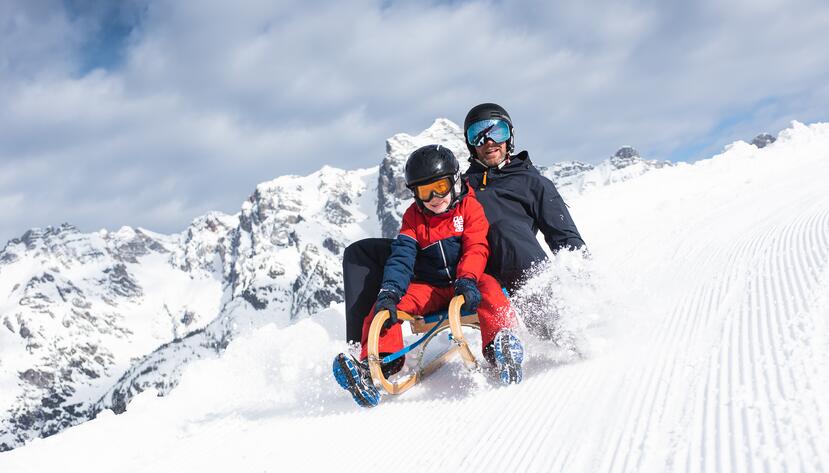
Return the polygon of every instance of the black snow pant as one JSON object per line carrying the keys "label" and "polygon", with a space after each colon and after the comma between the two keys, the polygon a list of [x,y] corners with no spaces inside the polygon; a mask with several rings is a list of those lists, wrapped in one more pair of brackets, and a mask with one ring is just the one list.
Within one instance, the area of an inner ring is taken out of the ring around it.
{"label": "black snow pant", "polygon": [[382,282],[384,266],[391,253],[391,247],[392,239],[380,238],[367,238],[353,243],[344,250],[343,257],[343,270],[346,324],[346,336],[348,342],[360,343],[364,319],[369,313],[376,300]]}

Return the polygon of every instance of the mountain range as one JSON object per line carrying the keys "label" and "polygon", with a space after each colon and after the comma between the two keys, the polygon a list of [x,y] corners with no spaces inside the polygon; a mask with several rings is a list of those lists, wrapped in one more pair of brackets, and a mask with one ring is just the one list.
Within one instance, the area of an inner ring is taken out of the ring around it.
{"label": "mountain range", "polygon": [[[466,168],[469,155],[460,128],[449,120],[439,119],[417,136],[400,133],[386,140],[386,153],[378,167],[346,171],[327,166],[307,176],[287,175],[259,184],[235,216],[214,212],[197,218],[180,234],[164,235],[140,228],[84,233],[69,224],[28,231],[0,250],[0,451],[13,449],[34,438],[48,436],[92,418],[105,409],[123,413],[132,397],[150,388],[165,396],[177,385],[183,368],[196,360],[218,357],[234,338],[270,323],[284,327],[343,301],[341,254],[350,242],[369,236],[394,237],[411,196],[401,176],[407,156],[419,146],[436,143],[449,147]],[[565,199],[591,188],[636,178],[650,171],[673,165],[665,161],[645,160],[628,145],[597,165],[574,161],[535,165],[556,184]]]}

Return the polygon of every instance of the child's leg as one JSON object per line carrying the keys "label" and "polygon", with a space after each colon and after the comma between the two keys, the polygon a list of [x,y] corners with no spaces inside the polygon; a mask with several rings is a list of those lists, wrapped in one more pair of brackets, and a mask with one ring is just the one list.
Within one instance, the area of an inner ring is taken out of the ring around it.
{"label": "child's leg", "polygon": [[515,325],[515,314],[497,281],[484,273],[477,284],[482,295],[482,300],[478,310],[478,314],[481,330],[483,355],[498,371],[501,382],[505,384],[521,383],[523,377],[522,370],[522,365],[524,354],[522,344],[510,328]]}
{"label": "child's leg", "polygon": [[[396,324],[387,330],[381,330],[379,338],[379,353],[393,353],[403,348],[403,343],[402,330],[400,324]],[[368,338],[371,325],[376,314],[373,305],[370,314],[370,315],[364,319],[361,341],[362,346],[361,351],[360,360],[367,359]]]}
{"label": "child's leg", "polygon": [[413,315],[423,315],[431,313],[446,307],[454,292],[452,287],[438,287],[419,282],[412,282],[409,287],[406,294],[402,298],[398,305],[398,309]]}
{"label": "child's leg", "polygon": [[505,328],[509,328],[514,326],[516,321],[515,313],[511,306],[509,301],[503,293],[499,283],[491,276],[484,273],[478,281],[478,287],[482,295],[482,299],[477,311],[481,330],[482,346],[485,347],[493,340],[497,332]]}
{"label": "child's leg", "polygon": [[[441,288],[418,282],[412,282],[405,294],[397,305],[398,310],[414,315],[421,315],[433,312],[444,307],[451,298],[453,292],[451,287]],[[387,330],[381,331],[379,339],[379,353],[393,353],[403,348],[402,328],[400,324],[396,324]],[[366,317],[363,326],[361,360],[367,359],[368,334],[375,315],[373,306],[371,316]]]}

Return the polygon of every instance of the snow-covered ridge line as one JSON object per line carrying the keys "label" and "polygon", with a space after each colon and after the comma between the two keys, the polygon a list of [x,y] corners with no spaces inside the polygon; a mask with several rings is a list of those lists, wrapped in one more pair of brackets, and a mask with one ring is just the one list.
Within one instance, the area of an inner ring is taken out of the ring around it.
{"label": "snow-covered ridge line", "polygon": [[[177,385],[182,368],[194,360],[217,356],[233,338],[272,321],[281,327],[342,301],[340,256],[345,245],[362,237],[394,234],[410,197],[401,177],[407,154],[422,145],[439,142],[453,150],[465,166],[468,155],[459,127],[447,119],[439,119],[419,135],[397,134],[386,142],[386,155],[378,167],[350,172],[328,166],[307,176],[284,176],[259,184],[235,216],[212,212],[197,218],[182,234],[164,235],[138,228],[125,227],[115,232],[82,233],[70,225],[31,230],[7,243],[0,255],[0,449],[14,448],[29,439],[52,434],[110,408],[121,411],[133,396],[149,388],[165,394]],[[559,163],[543,169],[568,199],[586,190],[638,176],[667,164],[642,159],[631,148],[625,148],[596,167],[583,163]]]}

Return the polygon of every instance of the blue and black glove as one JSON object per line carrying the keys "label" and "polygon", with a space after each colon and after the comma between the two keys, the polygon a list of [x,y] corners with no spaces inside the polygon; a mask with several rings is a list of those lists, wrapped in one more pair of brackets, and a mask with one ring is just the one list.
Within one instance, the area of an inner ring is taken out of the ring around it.
{"label": "blue and black glove", "polygon": [[477,281],[470,278],[460,278],[454,283],[455,296],[461,295],[465,298],[465,302],[461,309],[466,312],[475,312],[480,304],[482,297],[477,285]]}
{"label": "blue and black glove", "polygon": [[384,324],[384,329],[387,330],[399,322],[397,315],[397,305],[400,301],[400,297],[396,292],[388,290],[381,290],[375,304],[375,314],[383,310],[389,310],[390,317]]}

